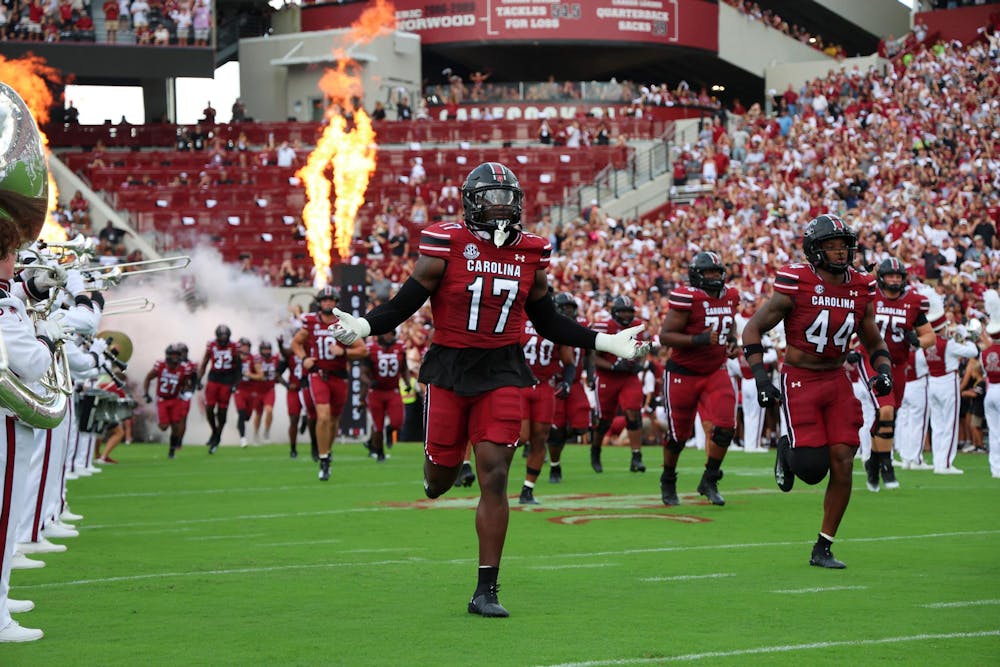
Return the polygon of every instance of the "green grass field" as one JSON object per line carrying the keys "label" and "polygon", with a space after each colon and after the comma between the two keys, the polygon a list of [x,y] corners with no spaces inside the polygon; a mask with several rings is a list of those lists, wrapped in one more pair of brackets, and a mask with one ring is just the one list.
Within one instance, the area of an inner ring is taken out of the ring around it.
{"label": "green grass field", "polygon": [[590,471],[585,447],[567,447],[563,485],[549,485],[547,467],[536,489],[543,506],[523,512],[516,502],[525,462],[516,457],[510,487],[513,511],[501,575],[500,601],[511,611],[510,619],[485,619],[466,613],[476,574],[476,542],[473,521],[478,488],[454,490],[437,501],[424,500],[421,483],[422,450],[418,444],[396,445],[387,464],[377,465],[358,444],[335,445],[332,481],[320,484],[309,456],[290,461],[285,447],[225,448],[210,458],[203,446],[188,445],[170,462],[165,446],[137,445],[116,449],[120,464],[92,477],[69,482],[71,509],[86,516],[67,553],[46,555],[44,569],[13,572],[12,597],[34,599],[37,609],[17,617],[24,626],[43,628],[47,637],[33,644],[0,646],[0,666],[89,665],[646,665],[663,663],[857,665],[884,663],[983,665],[1000,661],[1000,481],[989,478],[986,456],[959,455],[964,477],[900,471],[901,490],[867,493],[860,465],[856,465],[855,493],[833,551],[849,568],[832,572],[806,565],[819,522],[822,488],[800,483],[788,496],[775,489],[771,456],[731,453],[720,488],[729,502],[722,508],[705,505],[695,493],[704,454],[690,449],[682,455],[679,485],[683,506],[667,509],[658,501],[658,451],[646,448],[647,474],[630,474],[626,449],[606,449],[602,476]]}

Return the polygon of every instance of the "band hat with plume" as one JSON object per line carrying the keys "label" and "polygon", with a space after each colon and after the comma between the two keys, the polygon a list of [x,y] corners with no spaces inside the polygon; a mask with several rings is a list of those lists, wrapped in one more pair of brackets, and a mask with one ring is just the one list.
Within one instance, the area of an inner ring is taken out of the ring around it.
{"label": "band hat with plume", "polygon": [[984,309],[988,318],[986,326],[986,332],[991,336],[995,336],[1000,333],[1000,294],[994,289],[985,290],[983,297],[984,303]]}

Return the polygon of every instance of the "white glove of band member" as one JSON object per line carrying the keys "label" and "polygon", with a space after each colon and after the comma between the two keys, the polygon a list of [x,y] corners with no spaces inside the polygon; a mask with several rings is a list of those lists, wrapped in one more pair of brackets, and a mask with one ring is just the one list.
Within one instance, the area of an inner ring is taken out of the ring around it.
{"label": "white glove of band member", "polygon": [[78,270],[72,269],[67,272],[67,276],[65,284],[65,288],[71,295],[75,297],[85,292],[84,281],[82,273]]}
{"label": "white glove of band member", "polygon": [[65,270],[60,267],[51,264],[52,270],[50,271],[42,268],[26,269],[26,280],[34,279],[34,283],[36,287],[42,290],[47,290],[53,287],[58,287],[64,285],[67,279],[67,274]]}
{"label": "white glove of band member", "polygon": [[337,308],[333,308],[333,314],[338,318],[338,322],[329,326],[329,330],[332,331],[337,341],[345,345],[351,345],[360,338],[367,337],[371,332],[370,324],[363,318],[358,318]]}
{"label": "white glove of band member", "polygon": [[955,333],[957,340],[961,341],[965,341],[968,336],[968,331],[966,327],[962,324],[958,324],[955,329]]}
{"label": "white glove of band member", "polygon": [[60,321],[53,319],[40,319],[35,322],[35,330],[36,336],[45,338],[54,343],[60,340],[70,337],[75,333],[71,330],[66,328]]}
{"label": "white glove of band member", "polygon": [[645,329],[645,325],[640,324],[621,331],[613,335],[598,333],[595,342],[595,347],[597,351],[610,353],[624,359],[635,359],[647,355],[650,344],[636,340],[636,336]]}
{"label": "white glove of band member", "polygon": [[101,355],[107,350],[108,346],[107,341],[103,338],[95,338],[91,344],[88,350],[89,352],[97,355]]}

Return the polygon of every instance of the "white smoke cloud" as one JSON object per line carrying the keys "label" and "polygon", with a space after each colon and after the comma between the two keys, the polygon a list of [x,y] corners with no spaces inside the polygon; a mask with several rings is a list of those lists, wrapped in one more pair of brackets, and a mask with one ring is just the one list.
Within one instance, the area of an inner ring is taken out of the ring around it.
{"label": "white smoke cloud", "polygon": [[[146,407],[142,397],[142,381],[157,359],[163,359],[168,344],[184,342],[188,346],[190,359],[196,364],[200,363],[208,342],[214,338],[215,328],[221,324],[229,325],[234,341],[245,336],[253,342],[254,354],[263,339],[274,344],[278,333],[284,334],[286,345],[294,331],[289,329],[287,293],[266,287],[258,275],[241,272],[237,266],[224,263],[219,253],[212,247],[198,247],[190,252],[191,264],[183,269],[124,278],[119,286],[104,294],[108,301],[133,297],[145,297],[156,304],[152,312],[105,316],[100,323],[100,331],[119,331],[128,335],[133,344],[133,354],[129,362],[128,375],[142,414],[150,416],[152,423],[147,433],[158,434],[155,424],[155,404]],[[202,392],[197,392],[192,400],[184,442],[188,445],[204,445],[210,434],[204,414]],[[284,387],[277,385],[271,441],[286,442],[288,424]],[[222,443],[227,445],[238,441],[235,406],[230,402]],[[193,310],[185,299],[185,291],[192,286],[205,303]],[[155,381],[149,390],[155,397]],[[248,438],[253,428],[248,426]]]}

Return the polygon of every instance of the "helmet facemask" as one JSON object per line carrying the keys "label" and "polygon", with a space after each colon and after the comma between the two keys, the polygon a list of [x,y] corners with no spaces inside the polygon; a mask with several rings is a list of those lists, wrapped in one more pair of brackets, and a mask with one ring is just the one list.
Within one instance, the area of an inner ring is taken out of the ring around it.
{"label": "helmet facemask", "polygon": [[491,241],[496,247],[501,247],[514,240],[520,230],[523,194],[519,188],[502,185],[491,185],[474,189],[470,195],[465,195],[466,205],[466,222],[469,229],[485,241]]}

